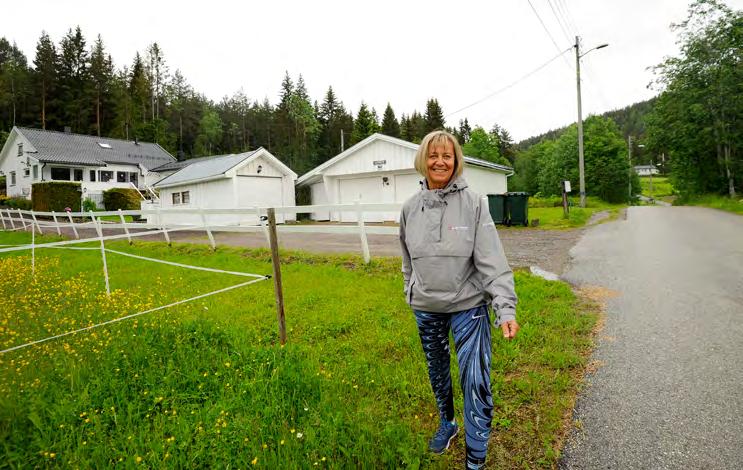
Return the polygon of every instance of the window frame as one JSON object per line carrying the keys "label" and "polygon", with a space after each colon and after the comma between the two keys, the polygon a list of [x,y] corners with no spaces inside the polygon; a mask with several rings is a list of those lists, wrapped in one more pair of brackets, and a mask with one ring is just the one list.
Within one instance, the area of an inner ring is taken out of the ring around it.
{"label": "window frame", "polygon": [[172,203],[172,205],[181,205],[181,193],[179,192],[173,192],[171,197]]}
{"label": "window frame", "polygon": [[190,204],[190,190],[186,191],[181,192],[181,204],[184,205]]}
{"label": "window frame", "polygon": [[16,171],[12,171],[8,174],[10,174],[10,186],[15,186],[17,183],[17,176]]}
{"label": "window frame", "polygon": [[[128,175],[126,171],[116,171],[115,173],[116,183],[124,183],[128,182]],[[121,181],[120,179],[121,176]]]}
{"label": "window frame", "polygon": [[97,180],[97,170],[90,170],[89,174],[90,182],[96,182]]}
{"label": "window frame", "polygon": [[[112,170],[100,170],[99,173],[99,182],[101,182],[106,183],[111,181],[114,177],[114,173]],[[106,175],[108,179],[104,179],[104,175]]]}
{"label": "window frame", "polygon": [[31,168],[27,166],[23,168],[23,177],[25,178],[29,178],[31,175]]}
{"label": "window frame", "polygon": [[33,165],[32,168],[32,179],[35,181],[39,179],[39,166],[37,165]]}
{"label": "window frame", "polygon": [[[50,173],[51,181],[72,181],[71,169],[68,167],[51,167],[50,169]],[[63,179],[55,178],[55,170],[59,171],[60,170],[67,170],[67,179]]]}

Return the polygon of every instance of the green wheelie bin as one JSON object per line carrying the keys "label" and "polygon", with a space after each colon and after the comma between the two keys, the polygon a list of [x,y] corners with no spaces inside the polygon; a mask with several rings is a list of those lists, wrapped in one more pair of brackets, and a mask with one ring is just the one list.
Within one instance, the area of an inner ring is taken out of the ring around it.
{"label": "green wheelie bin", "polygon": [[528,213],[528,202],[529,194],[525,192],[510,192],[506,194],[506,211],[508,215],[506,224],[510,226],[515,224],[518,225],[529,226]]}
{"label": "green wheelie bin", "polygon": [[506,194],[488,194],[487,196],[488,198],[489,210],[494,223],[497,224],[504,224],[507,222],[506,201]]}

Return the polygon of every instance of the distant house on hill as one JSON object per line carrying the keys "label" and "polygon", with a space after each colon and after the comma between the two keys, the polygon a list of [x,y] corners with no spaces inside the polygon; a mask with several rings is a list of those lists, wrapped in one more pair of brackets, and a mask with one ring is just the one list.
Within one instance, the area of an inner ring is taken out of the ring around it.
{"label": "distant house on hill", "polygon": [[655,175],[659,174],[659,171],[655,165],[638,165],[634,167],[635,172],[640,176],[646,176]]}
{"label": "distant house on hill", "polygon": [[32,184],[44,181],[75,181],[81,183],[84,198],[90,198],[101,206],[103,191],[113,188],[136,188],[143,193],[149,191],[150,186],[165,176],[154,169],[176,162],[175,158],[159,145],[155,143],[141,142],[21,127],[13,127],[0,153],[0,175],[5,175],[7,196],[31,198]]}

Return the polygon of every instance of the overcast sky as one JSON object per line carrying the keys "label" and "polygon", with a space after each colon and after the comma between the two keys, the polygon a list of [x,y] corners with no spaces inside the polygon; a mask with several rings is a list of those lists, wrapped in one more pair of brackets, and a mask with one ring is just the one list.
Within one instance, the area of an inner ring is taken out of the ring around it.
{"label": "overcast sky", "polygon": [[[294,80],[301,72],[312,98],[321,101],[329,84],[354,115],[363,99],[381,115],[388,101],[397,114],[424,111],[427,98],[436,97],[447,115],[447,125],[456,125],[462,117],[489,130],[495,122],[505,127],[517,141],[576,121],[575,55],[572,50],[516,85],[463,111],[450,114],[503,88],[544,64],[571,45],[577,33],[582,37],[584,51],[606,42],[609,47],[591,52],[582,59],[583,114],[600,113],[655,96],[656,92],[646,88],[653,76],[649,68],[679,51],[669,24],[685,19],[688,0],[530,0],[536,15],[528,0],[446,1],[291,1],[287,0],[172,2],[130,0],[126,2],[37,0],[6,3],[2,33],[10,42],[14,40],[32,62],[40,32],[45,29],[57,44],[68,29],[80,24],[89,46],[100,33],[118,68],[131,63],[136,52],[143,52],[151,42],[159,42],[170,70],[180,69],[193,87],[215,101],[242,88],[250,98],[277,102],[281,80],[287,70]],[[728,0],[729,7],[743,8],[743,0]]]}

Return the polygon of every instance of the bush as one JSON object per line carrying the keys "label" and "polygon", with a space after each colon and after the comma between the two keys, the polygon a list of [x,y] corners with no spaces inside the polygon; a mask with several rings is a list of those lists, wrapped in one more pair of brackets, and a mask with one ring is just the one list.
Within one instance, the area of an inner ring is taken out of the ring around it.
{"label": "bush", "polygon": [[81,184],[78,182],[54,182],[46,182],[36,183],[32,185],[32,194],[33,210],[38,211],[64,211],[67,206],[75,212],[81,211]]}
{"label": "bush", "polygon": [[2,206],[15,209],[30,210],[32,206],[31,201],[25,198],[19,197],[12,197],[0,196],[0,208]]}
{"label": "bush", "polygon": [[82,208],[84,212],[96,211],[98,209],[96,203],[92,199],[88,198],[85,198],[82,204]]}
{"label": "bush", "polygon": [[103,203],[107,211],[126,210],[138,210],[141,208],[140,197],[139,193],[135,189],[127,188],[113,188],[103,192]]}

